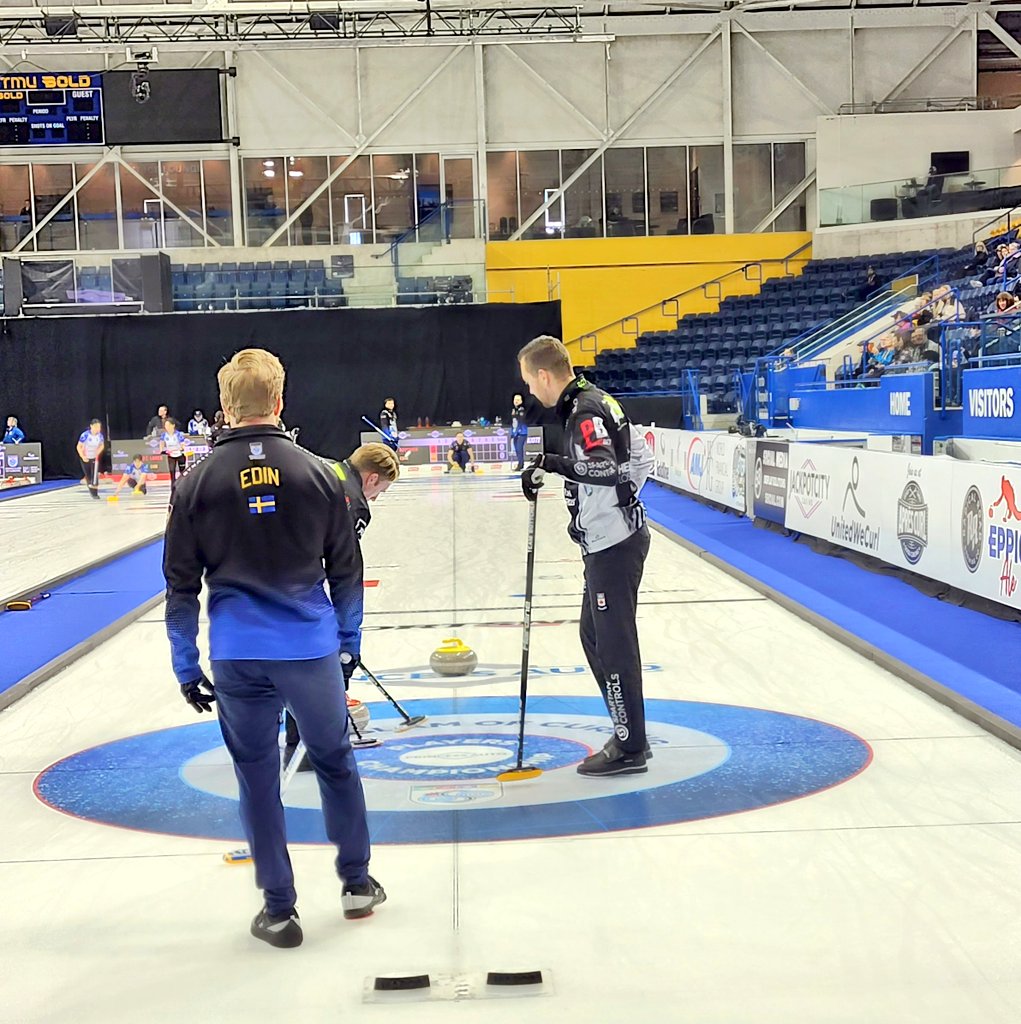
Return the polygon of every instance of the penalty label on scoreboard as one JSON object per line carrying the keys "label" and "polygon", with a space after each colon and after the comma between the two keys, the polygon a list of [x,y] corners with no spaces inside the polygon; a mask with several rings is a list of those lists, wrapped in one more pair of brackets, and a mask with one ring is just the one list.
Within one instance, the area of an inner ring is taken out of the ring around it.
{"label": "penalty label on scoreboard", "polygon": [[[543,769],[542,777],[523,783],[500,783],[496,777],[516,760],[517,700],[501,697],[408,700],[408,712],[429,716],[424,726],[400,734],[392,730],[400,722],[387,704],[373,704],[370,732],[382,745],[356,751],[374,843],[470,842],[576,835],[652,827],[765,808],[825,790],[854,777],[869,765],[872,751],[864,740],[834,725],[802,717],[747,707],[668,700],[647,700],[648,738],[653,755],[648,773],[601,780],[577,775],[576,766],[612,735],[604,705],[597,697],[542,696],[529,703],[524,760]],[[116,826],[176,835],[242,841],[234,772],[215,723],[199,723],[123,739],[75,754],[48,768],[36,779],[35,792],[45,803],[71,815]],[[326,843],[318,786],[312,772],[295,775],[285,797],[288,837],[291,842]]]}

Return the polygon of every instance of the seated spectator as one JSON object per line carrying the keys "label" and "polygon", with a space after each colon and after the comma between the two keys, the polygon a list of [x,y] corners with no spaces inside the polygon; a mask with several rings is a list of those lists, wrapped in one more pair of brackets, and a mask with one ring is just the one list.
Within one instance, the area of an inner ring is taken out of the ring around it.
{"label": "seated spectator", "polygon": [[1006,291],[1001,291],[997,295],[983,316],[994,316],[998,314],[1013,314],[1021,312],[1021,300],[1015,295]]}
{"label": "seated spectator", "polygon": [[865,376],[872,378],[878,378],[893,362],[901,344],[894,334],[888,334],[883,336],[870,346],[871,351],[866,368]]}
{"label": "seated spectator", "polygon": [[875,292],[884,286],[886,282],[876,271],[873,265],[867,267],[865,278],[855,291],[855,298],[859,301],[864,302]]}
{"label": "seated spectator", "polygon": [[967,316],[963,306],[949,285],[943,285],[936,289],[933,294],[932,314],[933,320],[942,323],[961,321],[967,320]]}
{"label": "seated spectator", "polygon": [[19,427],[17,417],[9,416],[7,420],[6,430],[3,437],[3,444],[21,444],[25,439],[25,434]]}
{"label": "seated spectator", "polygon": [[916,328],[907,340],[899,344],[893,362],[898,365],[914,364],[922,361],[922,354],[928,343],[928,338],[924,329]]}
{"label": "seated spectator", "polygon": [[909,337],[916,327],[911,312],[904,309],[896,310],[893,316],[895,321],[892,330],[892,334],[895,339],[901,339]]}
{"label": "seated spectator", "polygon": [[916,326],[924,326],[930,323],[933,319],[933,312],[932,308],[933,292],[924,292],[919,298],[915,313],[912,318],[913,322]]}
{"label": "seated spectator", "polygon": [[967,277],[972,277],[985,271],[989,264],[990,256],[985,242],[979,241],[976,245],[972,259],[965,266],[962,270],[962,276]]}
{"label": "seated spectator", "polygon": [[210,436],[211,442],[215,445],[219,438],[227,429],[227,425],[224,414],[221,410],[217,410],[214,416],[214,420],[212,424]]}

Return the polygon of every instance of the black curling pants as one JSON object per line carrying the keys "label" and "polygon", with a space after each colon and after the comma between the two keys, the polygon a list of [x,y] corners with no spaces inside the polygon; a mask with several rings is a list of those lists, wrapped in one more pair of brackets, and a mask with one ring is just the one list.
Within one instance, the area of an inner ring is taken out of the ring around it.
{"label": "black curling pants", "polygon": [[618,743],[625,752],[634,753],[643,751],[646,741],[641,662],[636,619],[638,593],[650,544],[648,526],[624,541],[604,551],[584,556],[585,587],[580,620],[580,637],[587,661],[596,678],[611,718]]}

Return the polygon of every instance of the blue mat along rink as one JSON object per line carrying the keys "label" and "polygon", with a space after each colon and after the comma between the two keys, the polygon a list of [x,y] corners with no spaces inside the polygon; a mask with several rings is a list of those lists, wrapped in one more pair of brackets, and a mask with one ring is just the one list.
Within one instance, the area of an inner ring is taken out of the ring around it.
{"label": "blue mat along rink", "polygon": [[756,527],[750,518],[723,512],[651,481],[641,494],[653,521],[905,664],[1015,726],[1021,726],[1021,628],[1017,623],[1001,620],[929,597],[897,578],[873,573],[842,558],[824,555],[775,532]]}
{"label": "blue mat along rink", "polygon": [[165,584],[162,572],[163,537],[52,589],[50,598],[39,602],[30,611],[0,612],[0,694],[31,674],[128,614],[164,590]]}

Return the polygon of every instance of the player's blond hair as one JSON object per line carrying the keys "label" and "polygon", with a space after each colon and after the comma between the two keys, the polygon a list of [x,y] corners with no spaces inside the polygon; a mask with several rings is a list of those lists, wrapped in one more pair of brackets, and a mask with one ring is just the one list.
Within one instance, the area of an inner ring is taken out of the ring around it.
{"label": "player's blond hair", "polygon": [[533,373],[541,369],[549,372],[558,377],[573,375],[573,369],[570,355],[565,345],[558,339],[548,335],[542,335],[535,338],[523,347],[518,354],[518,360],[526,365],[528,370]]}
{"label": "player's blond hair", "polygon": [[365,474],[376,473],[383,479],[393,482],[397,480],[400,474],[400,464],[396,453],[388,446],[379,442],[371,442],[362,445],[353,452],[349,460],[352,466],[360,473]]}
{"label": "player's blond hair", "polygon": [[217,376],[221,405],[237,421],[260,417],[268,417],[274,414],[277,401],[282,398],[285,378],[284,366],[275,355],[263,349],[249,348],[237,352],[229,362],[220,368]]}

